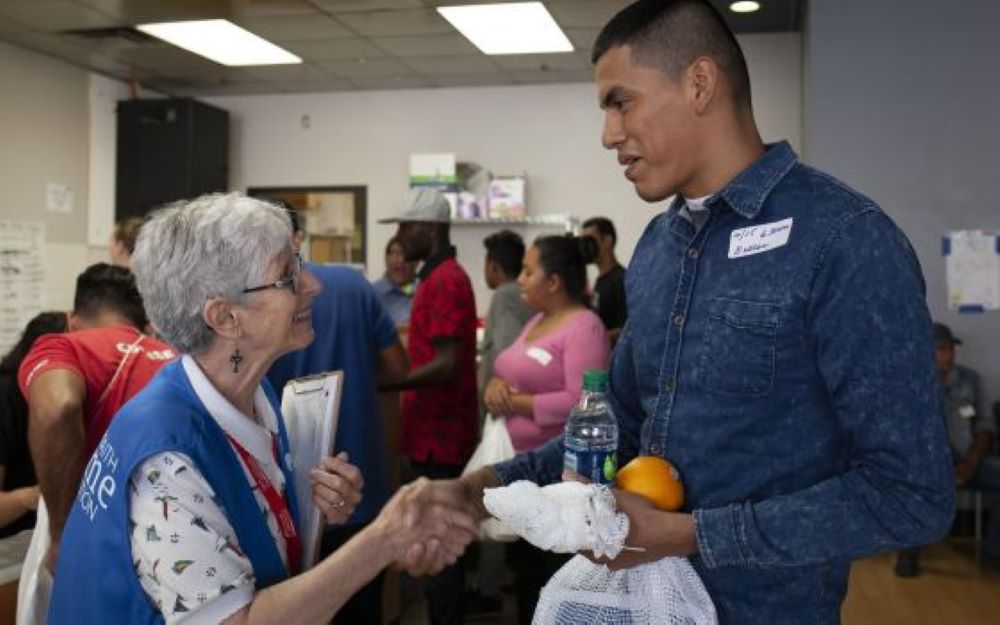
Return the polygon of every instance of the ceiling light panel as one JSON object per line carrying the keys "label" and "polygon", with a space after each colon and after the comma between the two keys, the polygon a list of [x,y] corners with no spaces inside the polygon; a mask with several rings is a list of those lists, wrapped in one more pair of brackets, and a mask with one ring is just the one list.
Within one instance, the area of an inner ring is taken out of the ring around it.
{"label": "ceiling light panel", "polygon": [[573,51],[573,46],[541,2],[513,3],[439,7],[437,11],[485,54],[497,55],[505,54],[552,53]]}
{"label": "ceiling light panel", "polygon": [[229,66],[253,66],[303,63],[301,58],[250,32],[226,20],[216,19],[179,22],[171,22],[136,25],[137,29],[150,35],[221,64]]}

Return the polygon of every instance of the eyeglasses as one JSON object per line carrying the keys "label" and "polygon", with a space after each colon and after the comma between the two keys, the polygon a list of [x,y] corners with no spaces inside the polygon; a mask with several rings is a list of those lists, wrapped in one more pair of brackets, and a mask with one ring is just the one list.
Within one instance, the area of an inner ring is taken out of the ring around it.
{"label": "eyeglasses", "polygon": [[248,293],[271,289],[280,289],[290,287],[293,294],[299,293],[299,275],[302,269],[302,259],[300,253],[296,252],[292,254],[290,265],[289,273],[273,283],[243,289],[243,293]]}

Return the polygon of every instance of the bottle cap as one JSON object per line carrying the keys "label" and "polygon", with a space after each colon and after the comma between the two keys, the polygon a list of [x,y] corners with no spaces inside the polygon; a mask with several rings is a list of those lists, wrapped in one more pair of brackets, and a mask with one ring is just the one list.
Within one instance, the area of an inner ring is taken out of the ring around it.
{"label": "bottle cap", "polygon": [[582,386],[584,391],[606,392],[608,388],[608,373],[603,370],[586,370],[583,375],[583,382]]}

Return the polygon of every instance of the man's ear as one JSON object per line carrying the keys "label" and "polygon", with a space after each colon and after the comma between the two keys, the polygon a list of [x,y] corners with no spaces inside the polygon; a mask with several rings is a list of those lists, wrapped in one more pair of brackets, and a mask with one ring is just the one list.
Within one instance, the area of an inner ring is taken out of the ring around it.
{"label": "man's ear", "polygon": [[718,66],[714,59],[707,57],[700,57],[694,60],[684,74],[684,85],[687,98],[692,104],[696,114],[703,114],[711,103],[719,87],[720,73]]}
{"label": "man's ear", "polygon": [[72,311],[67,314],[67,331],[71,332],[87,328],[86,324],[76,312]]}
{"label": "man's ear", "polygon": [[208,300],[203,306],[202,315],[204,323],[217,334],[221,337],[231,339],[239,338],[240,330],[238,318],[233,306],[228,300],[216,297]]}

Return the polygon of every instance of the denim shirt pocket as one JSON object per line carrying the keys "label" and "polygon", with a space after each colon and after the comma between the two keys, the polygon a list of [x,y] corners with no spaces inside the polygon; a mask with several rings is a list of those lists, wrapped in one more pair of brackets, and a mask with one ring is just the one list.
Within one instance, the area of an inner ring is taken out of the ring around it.
{"label": "denim shirt pocket", "polygon": [[697,379],[707,390],[725,395],[748,396],[764,396],[770,393],[774,382],[777,338],[780,321],[780,304],[746,301],[723,298],[714,298],[709,301],[707,320],[699,363]]}

